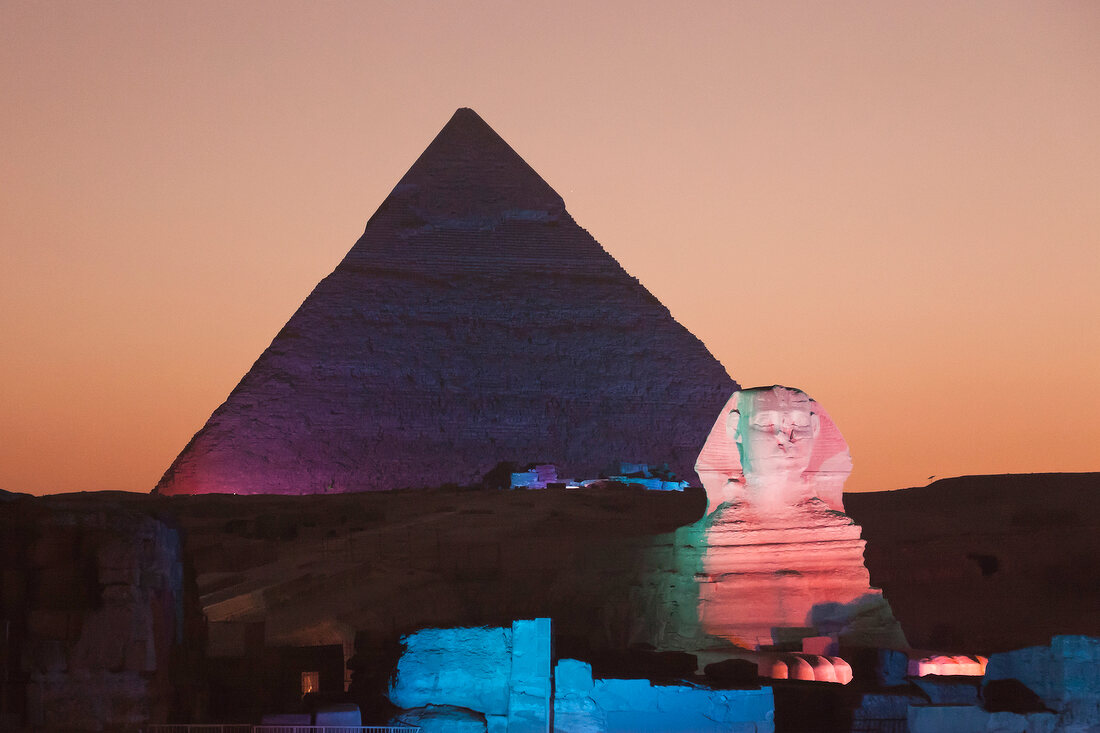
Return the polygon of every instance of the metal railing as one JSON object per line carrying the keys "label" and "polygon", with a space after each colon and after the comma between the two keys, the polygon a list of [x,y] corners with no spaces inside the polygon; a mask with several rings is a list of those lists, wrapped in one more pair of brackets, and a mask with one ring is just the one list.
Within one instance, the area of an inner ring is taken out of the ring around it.
{"label": "metal railing", "polygon": [[251,733],[253,726],[249,724],[158,724],[146,726],[142,733]]}
{"label": "metal railing", "polygon": [[171,723],[159,725],[146,725],[143,733],[420,733],[420,728],[413,725],[251,725],[244,723]]}
{"label": "metal railing", "polygon": [[420,727],[402,726],[330,726],[278,725],[259,725],[252,727],[252,733],[419,733]]}
{"label": "metal railing", "polygon": [[252,733],[419,733],[420,727],[402,726],[308,726],[286,725],[259,725],[252,727]]}

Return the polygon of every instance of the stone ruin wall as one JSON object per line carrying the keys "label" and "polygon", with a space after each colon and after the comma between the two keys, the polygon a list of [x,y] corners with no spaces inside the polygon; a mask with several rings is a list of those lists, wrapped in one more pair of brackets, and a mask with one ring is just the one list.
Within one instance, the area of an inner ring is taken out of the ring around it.
{"label": "stone ruin wall", "polygon": [[178,531],[168,524],[143,513],[112,506],[45,508],[42,501],[27,498],[7,504],[0,518],[3,565],[2,619],[7,628],[6,677],[2,710],[5,726],[24,724],[50,730],[93,730],[132,729],[151,722],[162,722],[188,693],[187,653],[182,648],[186,623],[193,624],[196,607],[188,608],[193,618],[186,620],[182,550]]}

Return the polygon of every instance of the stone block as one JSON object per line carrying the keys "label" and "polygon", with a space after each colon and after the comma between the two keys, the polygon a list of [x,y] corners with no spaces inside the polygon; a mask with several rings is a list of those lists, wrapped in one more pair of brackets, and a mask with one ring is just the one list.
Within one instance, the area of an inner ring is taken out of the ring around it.
{"label": "stone block", "polygon": [[990,713],[989,721],[985,730],[988,733],[1052,733],[1059,728],[1057,718],[1053,713],[1047,712],[1024,714],[1018,714],[1007,712]]}
{"label": "stone block", "polygon": [[319,726],[346,727],[357,727],[363,725],[360,710],[357,705],[349,703],[340,703],[338,704],[326,704],[317,708],[314,714],[314,725]]}
{"label": "stone block", "polygon": [[758,689],[713,691],[709,692],[711,704],[705,715],[710,719],[729,724],[752,723],[763,733],[774,728],[775,703],[771,687],[763,687]]}
{"label": "stone block", "polygon": [[1100,640],[1091,636],[1055,636],[1049,647],[1030,647],[990,656],[985,675],[986,684],[999,680],[1015,679],[1037,694],[1050,709],[1061,710],[1070,700],[1079,699],[1100,698]]}
{"label": "stone block", "polygon": [[129,542],[121,539],[108,542],[98,549],[96,556],[99,585],[117,584],[138,585],[140,576],[138,560],[135,547]]}
{"label": "stone block", "polygon": [[555,667],[555,690],[558,695],[573,693],[587,695],[592,691],[593,685],[592,668],[590,664],[572,659],[561,659]]}
{"label": "stone block", "polygon": [[807,654],[821,656],[835,655],[837,651],[837,644],[836,639],[830,636],[814,636],[802,638],[802,653]]}
{"label": "stone block", "polygon": [[910,706],[908,710],[907,723],[909,733],[974,733],[987,730],[991,714],[975,706]]}
{"label": "stone block", "polygon": [[404,725],[420,727],[420,733],[487,733],[488,729],[485,715],[477,711],[450,705],[428,705],[403,711],[392,719],[391,723],[395,725]]}
{"label": "stone block", "polygon": [[980,679],[967,677],[943,677],[930,675],[916,678],[911,681],[928,697],[930,704],[935,705],[977,705],[980,701]]}
{"label": "stone block", "polygon": [[607,723],[604,711],[589,696],[577,694],[563,695],[557,694],[554,699],[554,733],[606,733]]}
{"label": "stone block", "polygon": [[510,691],[510,672],[512,665],[511,631],[500,628],[456,628],[452,629],[425,629],[403,638],[406,650],[399,661],[389,694],[391,701],[401,708],[420,708],[431,705],[443,705],[477,710],[485,714],[508,715]]}
{"label": "stone block", "polygon": [[704,715],[712,706],[713,691],[679,685],[673,686],[655,686],[657,697],[657,709],[662,712],[683,715]]}
{"label": "stone block", "polygon": [[27,620],[28,634],[36,638],[64,641],[74,637],[79,633],[80,621],[79,615],[62,610],[52,609],[34,609],[27,612]]}
{"label": "stone block", "polygon": [[206,653],[209,658],[239,658],[244,656],[246,652],[247,624],[231,622],[210,622],[207,627],[207,644]]}
{"label": "stone block", "polygon": [[877,654],[877,663],[875,668],[876,678],[881,686],[890,687],[904,685],[908,674],[908,657],[906,653],[898,650],[888,649],[878,649]]}
{"label": "stone block", "polygon": [[903,721],[907,719],[909,705],[925,705],[926,701],[921,696],[905,693],[868,693],[862,695],[858,705],[853,712],[853,720],[890,720]]}
{"label": "stone block", "polygon": [[518,620],[512,623],[512,647],[511,668],[509,681],[508,728],[509,733],[545,733],[549,728],[552,688],[550,677],[550,662],[551,626],[548,617],[530,620]]}
{"label": "stone block", "polygon": [[1052,637],[1051,650],[1053,658],[1061,662],[1062,699],[1083,698],[1100,698],[1100,639],[1081,635],[1063,635]]}
{"label": "stone block", "polygon": [[657,711],[657,692],[648,680],[599,679],[595,681],[591,696],[598,706],[609,714],[613,712],[646,710]]}
{"label": "stone block", "polygon": [[540,678],[550,678],[550,618],[514,621],[512,625],[512,649],[511,676],[513,680]]}
{"label": "stone block", "polygon": [[[741,685],[745,686],[757,684],[760,676],[757,662],[747,659],[727,659],[708,664],[704,668],[704,673],[710,683],[718,685]],[[765,665],[770,666],[770,660],[766,660]]]}

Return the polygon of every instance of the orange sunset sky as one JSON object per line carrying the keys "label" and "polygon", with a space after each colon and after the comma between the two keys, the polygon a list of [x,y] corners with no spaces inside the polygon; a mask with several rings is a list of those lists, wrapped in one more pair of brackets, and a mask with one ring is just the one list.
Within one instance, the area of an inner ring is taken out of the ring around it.
{"label": "orange sunset sky", "polygon": [[331,272],[390,190],[458,106],[471,106],[561,194],[574,218],[696,334],[744,387],[779,383],[802,388],[825,407],[850,443],[855,466],[850,491],[925,485],[929,476],[1100,469],[1100,3],[983,1],[867,2],[259,2],[5,2],[0,10],[0,488],[31,493],[109,489],[148,491],[320,279]]}

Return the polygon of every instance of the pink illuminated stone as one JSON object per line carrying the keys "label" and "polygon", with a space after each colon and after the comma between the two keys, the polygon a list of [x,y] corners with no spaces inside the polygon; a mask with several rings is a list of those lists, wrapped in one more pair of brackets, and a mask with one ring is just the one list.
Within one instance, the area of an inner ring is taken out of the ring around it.
{"label": "pink illuminated stone", "polygon": [[818,498],[832,510],[843,511],[842,490],[852,466],[847,444],[836,426],[817,402],[800,390],[779,386],[736,391],[719,415],[697,460],[696,470],[708,494],[708,514],[729,501],[743,501],[760,510],[773,511],[783,510],[810,498]]}
{"label": "pink illuminated stone", "polygon": [[846,661],[839,657],[834,656],[830,656],[826,658],[832,663],[837,683],[845,685],[851,682],[853,678],[853,672],[851,667]]}
{"label": "pink illuminated stone", "polygon": [[825,657],[814,655],[805,655],[806,660],[812,667],[814,671],[814,680],[821,682],[830,682],[835,683],[838,681],[833,663]]}
{"label": "pink illuminated stone", "polygon": [[862,529],[843,513],[842,490],[852,465],[846,442],[822,408],[801,390],[777,386],[736,391],[722,410],[695,464],[708,496],[699,597],[699,616],[704,632],[750,650],[777,643],[785,628],[807,637],[843,633],[849,641],[868,646],[906,648],[906,641],[879,590],[872,588],[863,561]]}
{"label": "pink illuminated stone", "polygon": [[802,639],[802,653],[811,654],[825,656],[836,649],[836,639],[830,636],[816,636]]}
{"label": "pink illuminated stone", "polygon": [[851,666],[840,657],[797,653],[781,654],[761,653],[756,659],[758,673],[761,677],[771,679],[794,679],[847,685],[853,678]]}
{"label": "pink illuminated stone", "polygon": [[816,678],[813,665],[808,661],[800,656],[792,654],[787,655],[783,658],[788,670],[788,679],[796,679],[806,681],[815,681]]}
{"label": "pink illuminated stone", "polygon": [[786,662],[778,658],[765,658],[758,663],[758,674],[762,677],[773,679],[788,679],[788,666]]}
{"label": "pink illuminated stone", "polygon": [[988,658],[980,656],[975,657],[967,656],[932,655],[910,661],[909,668],[909,675],[916,676],[940,675],[947,676],[984,676]]}

